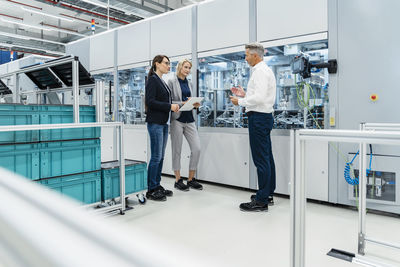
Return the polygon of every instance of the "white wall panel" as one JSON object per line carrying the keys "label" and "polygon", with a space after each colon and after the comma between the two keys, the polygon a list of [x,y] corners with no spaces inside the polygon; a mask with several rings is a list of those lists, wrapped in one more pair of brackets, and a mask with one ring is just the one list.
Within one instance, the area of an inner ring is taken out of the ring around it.
{"label": "white wall panel", "polygon": [[236,134],[212,132],[199,132],[201,144],[201,155],[198,170],[198,178],[202,180],[237,186],[247,188],[249,188],[249,142],[248,135],[244,134]]}
{"label": "white wall panel", "polygon": [[0,67],[0,75],[8,73],[8,65],[6,64],[1,64]]}
{"label": "white wall panel", "polygon": [[115,160],[114,155],[113,145],[114,133],[114,128],[108,127],[102,127],[101,130],[101,161],[103,162]]}
{"label": "white wall panel", "polygon": [[329,188],[328,179],[328,142],[320,141],[307,141],[305,145],[305,155],[306,159],[305,164],[306,186],[306,196],[311,199],[324,201],[328,201]]}
{"label": "white wall panel", "polygon": [[118,66],[140,62],[146,61],[151,59],[150,54],[150,21],[143,21],[145,22],[140,22],[129,25],[118,30]]}
{"label": "white wall panel", "polygon": [[[181,168],[180,172],[182,177],[188,177],[189,171],[189,167],[190,157],[191,153],[189,145],[187,142],[185,137],[183,137],[182,149],[181,154]],[[168,139],[168,141],[164,158],[162,173],[165,174],[174,175],[174,171],[172,167],[172,156],[171,139],[169,134]]]}
{"label": "white wall panel", "polygon": [[128,159],[137,160],[147,162],[147,138],[148,134],[145,125],[142,129],[129,128],[125,127],[124,130],[124,147],[125,157]]}
{"label": "white wall panel", "polygon": [[[147,131],[145,125],[136,127],[126,126],[124,128],[124,150],[125,158],[135,160],[147,162],[147,152],[148,148]],[[114,146],[114,139],[118,137],[115,136],[115,128],[103,127],[101,133],[101,158],[102,162],[115,160],[117,159],[113,157],[115,152],[118,158],[119,148]]]}
{"label": "white wall panel", "polygon": [[187,8],[155,18],[151,21],[151,58],[158,54],[164,54],[170,57],[182,55],[191,53],[192,37],[192,33],[191,29],[192,23],[191,8]]}
{"label": "white wall panel", "polygon": [[248,43],[249,39],[249,0],[219,0],[198,5],[198,51],[203,51],[212,50],[220,48],[241,45]]}
{"label": "white wall panel", "polygon": [[290,191],[289,182],[290,184],[290,136],[286,135],[271,135],[271,142],[274,160],[276,172],[276,187],[275,192],[281,194],[289,195]]}
{"label": "white wall panel", "polygon": [[114,67],[114,31],[111,31],[103,34],[96,35],[90,38],[90,71]]}
{"label": "white wall panel", "polygon": [[257,40],[261,42],[266,41],[314,33],[326,31],[328,30],[327,5],[327,0],[281,0],[277,1],[271,0],[257,0]]}
{"label": "white wall panel", "polygon": [[81,63],[88,71],[90,67],[90,40],[89,38],[85,38],[81,40],[70,44],[66,44],[66,53],[67,55],[71,55],[78,56]]}

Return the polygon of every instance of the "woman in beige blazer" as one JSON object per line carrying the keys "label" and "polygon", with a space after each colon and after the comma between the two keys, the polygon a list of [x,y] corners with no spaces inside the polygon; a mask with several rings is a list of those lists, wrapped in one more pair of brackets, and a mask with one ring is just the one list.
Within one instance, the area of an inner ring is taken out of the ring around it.
{"label": "woman in beige blazer", "polygon": [[[170,132],[171,136],[172,160],[172,165],[176,180],[174,187],[183,191],[187,191],[191,188],[200,190],[204,187],[194,178],[197,168],[200,156],[200,141],[194,118],[195,114],[195,110],[189,111],[175,112],[171,114]],[[185,59],[178,62],[176,74],[167,83],[172,92],[172,103],[181,106],[192,96],[192,85],[186,78],[190,73],[192,65],[190,61]],[[181,165],[181,154],[183,137],[184,135],[190,147],[191,151],[188,181],[186,185],[184,183],[180,173]],[[195,108],[199,107],[201,103],[196,103]]]}

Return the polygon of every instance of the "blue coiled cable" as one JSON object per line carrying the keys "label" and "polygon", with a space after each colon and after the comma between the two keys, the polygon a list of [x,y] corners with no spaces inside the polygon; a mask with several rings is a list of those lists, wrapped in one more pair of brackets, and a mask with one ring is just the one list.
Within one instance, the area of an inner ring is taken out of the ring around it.
{"label": "blue coiled cable", "polygon": [[[359,178],[357,177],[352,178],[350,174],[351,166],[353,162],[359,153],[359,151],[357,151],[357,152],[353,158],[350,162],[346,162],[344,170],[344,177],[347,183],[351,185],[358,185],[359,183]],[[372,157],[372,146],[370,143],[370,158],[369,167],[366,171],[368,176],[371,171]]]}

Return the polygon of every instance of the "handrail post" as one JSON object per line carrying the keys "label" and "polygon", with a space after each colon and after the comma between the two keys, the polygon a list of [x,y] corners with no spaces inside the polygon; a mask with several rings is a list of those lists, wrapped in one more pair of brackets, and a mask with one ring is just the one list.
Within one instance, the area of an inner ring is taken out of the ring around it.
{"label": "handrail post", "polygon": [[125,166],[124,147],[124,139],[123,141],[124,129],[123,131],[124,126],[123,122],[121,122],[119,128],[118,126],[119,134],[119,150],[120,174],[120,188],[121,208],[121,215],[123,215],[125,210],[126,205],[125,200]]}
{"label": "handrail post", "polygon": [[290,198],[291,204],[291,267],[305,267],[305,210],[306,206],[305,187],[305,165],[304,167],[305,159],[305,141],[300,139],[298,131],[292,131],[291,134],[291,150],[290,148],[292,163],[294,166],[294,170],[291,176],[291,194]]}
{"label": "handrail post", "polygon": [[[365,233],[366,229],[365,225],[366,213],[366,179],[367,181],[366,172],[366,142],[361,142],[359,146],[359,187],[359,214],[358,218],[359,222],[358,243],[358,254],[365,255]],[[360,130],[364,132],[365,123],[360,123]]]}

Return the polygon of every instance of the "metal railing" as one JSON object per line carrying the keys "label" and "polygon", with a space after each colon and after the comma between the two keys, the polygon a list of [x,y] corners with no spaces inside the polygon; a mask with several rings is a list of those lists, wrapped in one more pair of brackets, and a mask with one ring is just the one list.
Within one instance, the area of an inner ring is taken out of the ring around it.
{"label": "metal railing", "polygon": [[[305,180],[305,141],[320,141],[335,142],[356,143],[360,144],[360,174],[359,185],[360,191],[359,206],[360,214],[359,212],[360,232],[365,233],[365,213],[361,212],[366,210],[366,182],[367,154],[366,144],[396,145],[400,145],[400,127],[395,131],[384,131],[384,124],[376,131],[338,130],[301,130],[291,131],[291,137],[290,154],[293,163],[291,167],[291,196],[290,200],[291,206],[291,242],[290,247],[291,267],[305,267],[305,221],[306,211]],[[368,241],[376,243],[377,240],[370,238]],[[383,245],[388,245],[387,242],[378,241]],[[363,261],[367,263],[367,259],[363,258]],[[369,127],[378,126],[369,124]],[[398,247],[391,244],[389,244],[393,247]]]}
{"label": "metal railing", "polygon": [[[5,78],[13,76],[15,81],[14,103],[20,103],[20,95],[21,95],[19,87],[19,75],[25,73],[36,70],[38,70],[52,67],[67,63],[72,63],[72,87],[71,87],[73,94],[73,113],[74,123],[79,123],[79,97],[75,97],[79,95],[79,62],[78,57],[72,56],[66,56],[62,58],[35,65],[20,69],[15,71],[0,75],[0,79]],[[60,80],[62,79],[56,77]]]}
{"label": "metal railing", "polygon": [[166,240],[148,230],[119,223],[114,220],[108,220],[96,214],[92,214],[80,208],[79,204],[69,199],[61,197],[58,193],[31,182],[16,174],[0,168],[0,228],[0,266],[17,267],[54,267],[65,266],[84,267],[88,266],[105,267],[115,266],[122,267],[136,266],[145,267],[161,266],[166,267],[181,267],[220,266],[207,257],[198,257],[198,252],[170,240]]}
{"label": "metal railing", "polygon": [[[375,244],[392,248],[400,249],[400,244],[398,243],[389,242],[382,240],[373,238],[366,235],[366,183],[366,177],[360,180],[360,200],[359,217],[358,248],[358,253],[364,256],[366,242],[374,243]],[[400,131],[400,124],[392,123],[360,123],[360,131],[373,131],[371,132],[379,131],[385,131],[391,132],[396,131]],[[366,166],[366,152],[360,154],[360,161],[365,162],[363,166]],[[366,147],[363,147],[364,151],[366,151]],[[367,145],[364,142],[363,145]],[[361,184],[362,181],[365,184]]]}
{"label": "metal railing", "polygon": [[121,122],[109,122],[105,123],[76,123],[54,124],[23,125],[7,126],[0,126],[0,132],[20,131],[35,130],[41,130],[64,129],[76,128],[107,127],[111,127],[116,128],[118,132],[119,148],[119,155],[118,159],[120,164],[120,203],[112,206],[100,208],[95,211],[98,212],[108,212],[116,210],[120,210],[121,214],[123,214],[125,210],[126,206],[125,199],[125,166],[124,145],[123,134],[124,124]]}

